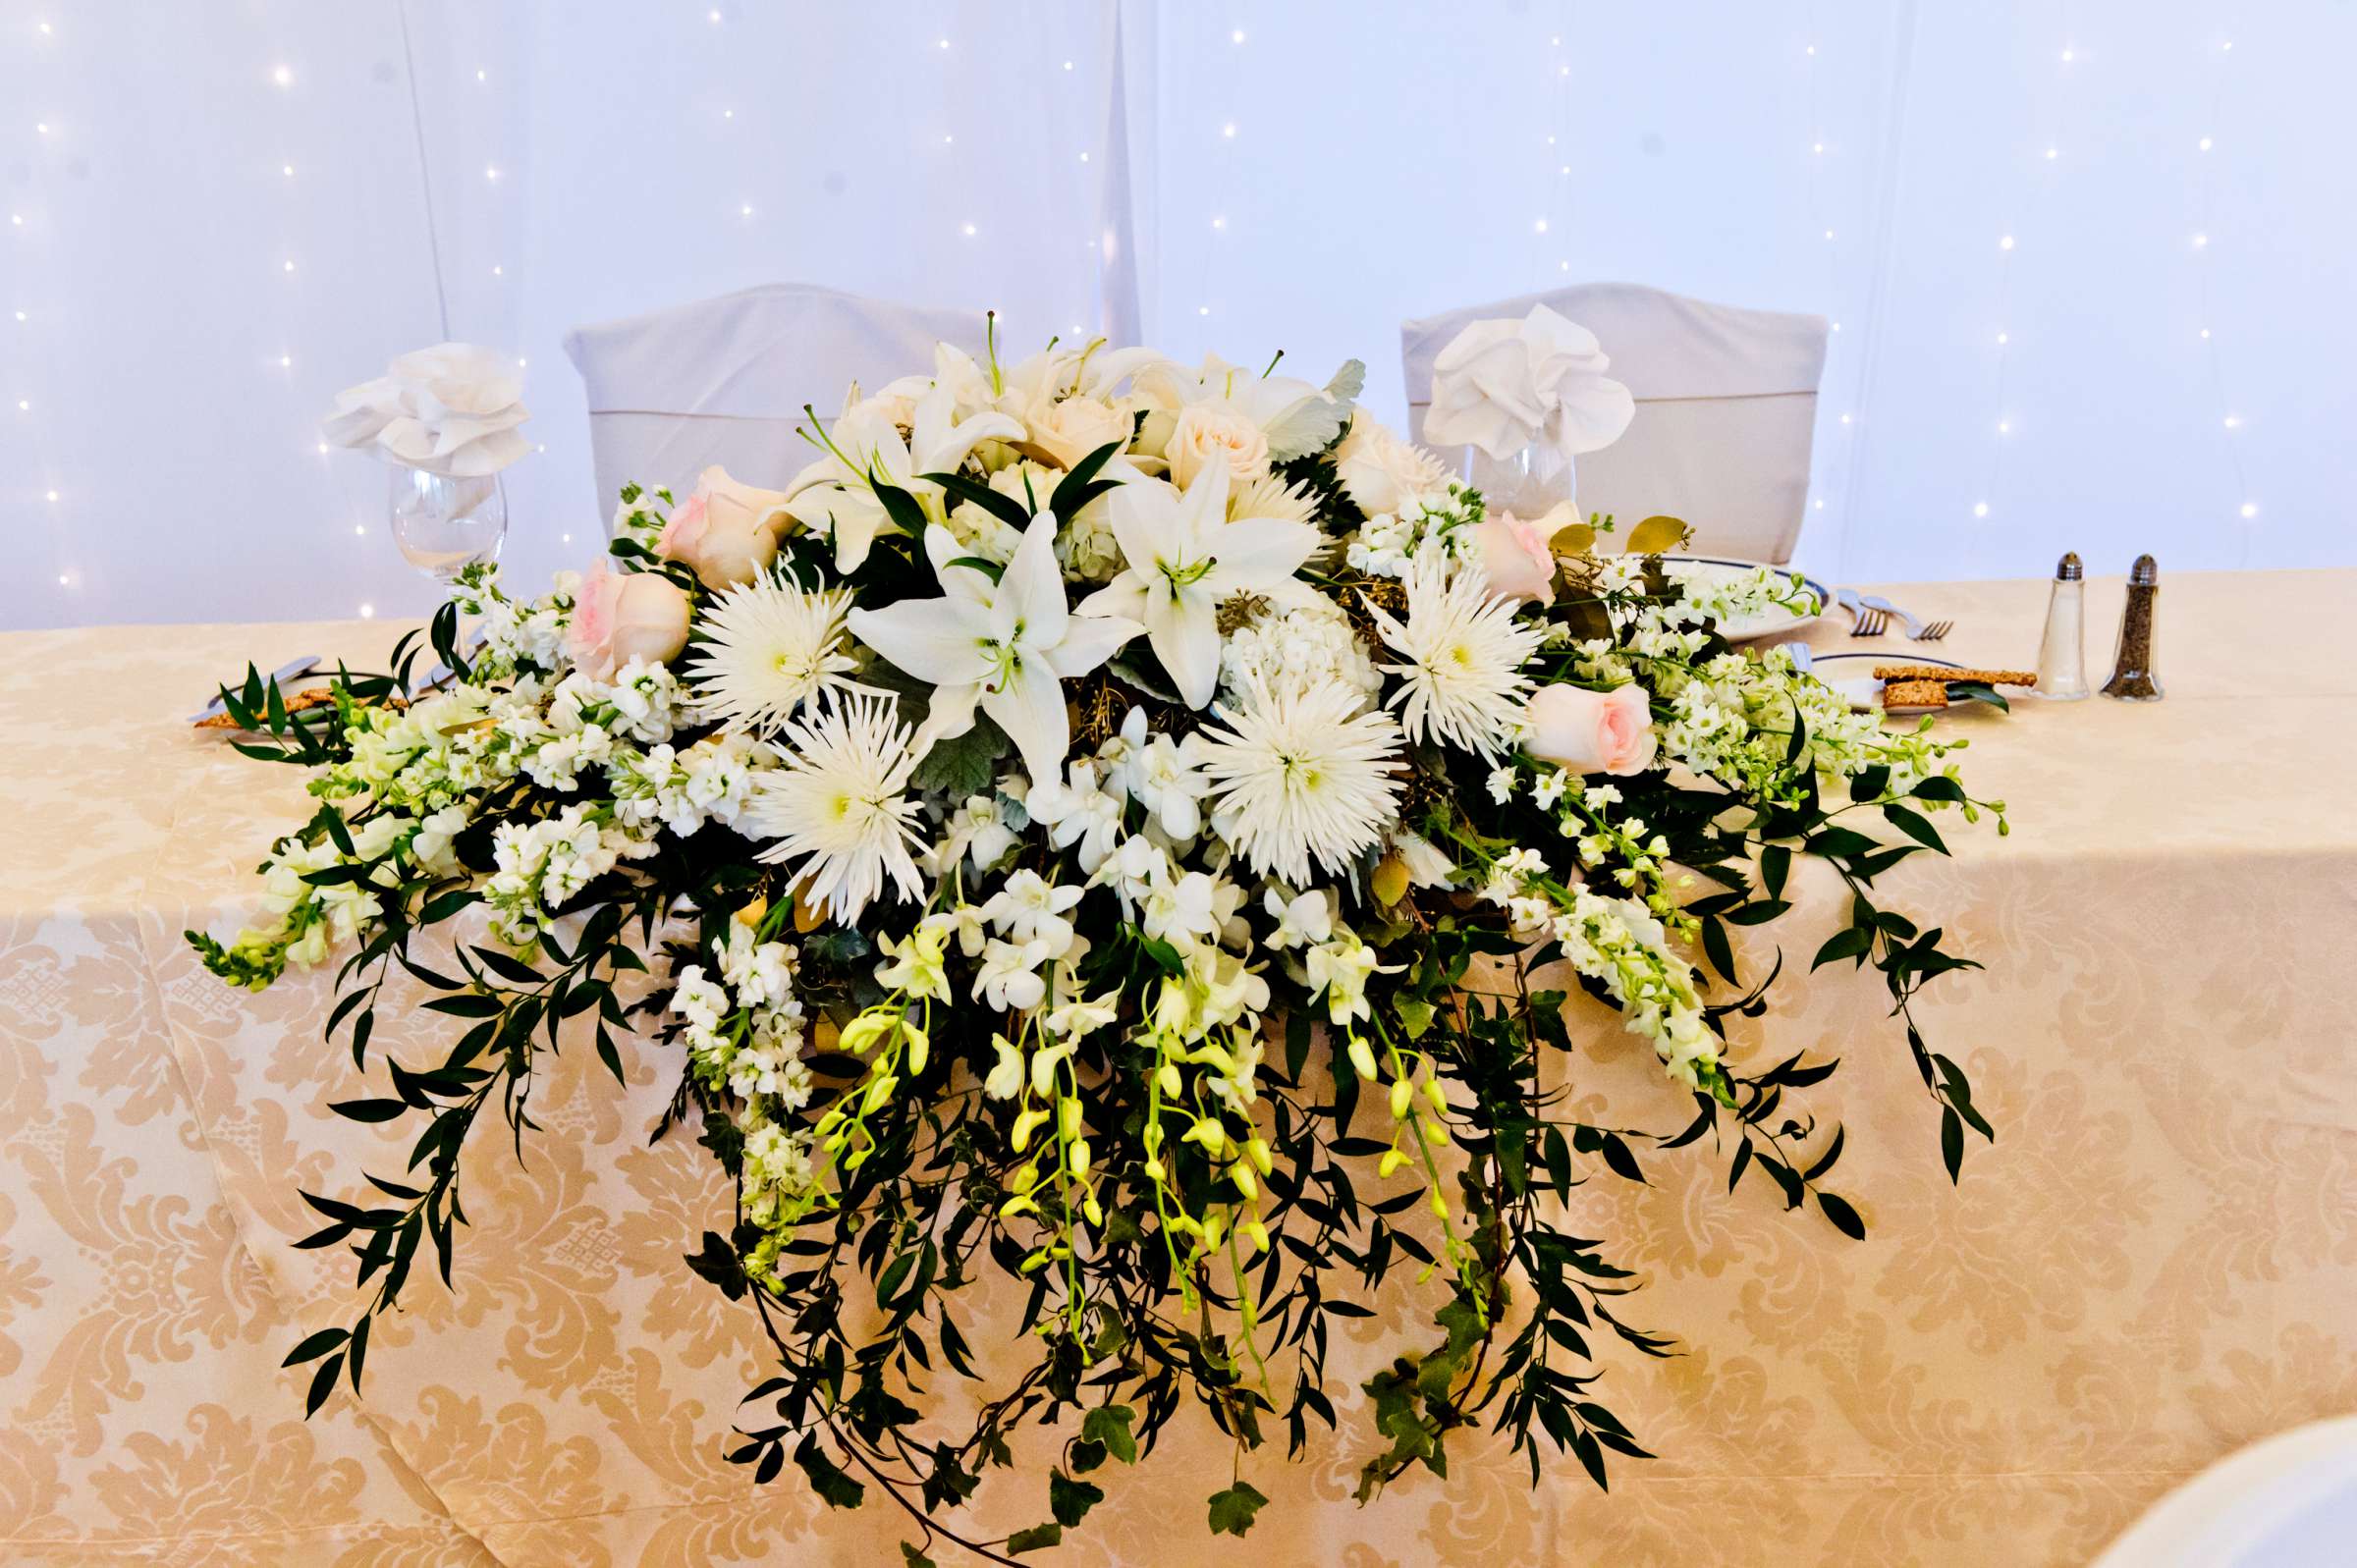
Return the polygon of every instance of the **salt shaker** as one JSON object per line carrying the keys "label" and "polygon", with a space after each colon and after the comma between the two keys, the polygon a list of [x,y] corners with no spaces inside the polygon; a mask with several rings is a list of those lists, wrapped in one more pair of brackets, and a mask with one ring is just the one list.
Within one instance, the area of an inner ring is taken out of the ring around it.
{"label": "salt shaker", "polygon": [[2106,696],[2131,701],[2160,700],[2164,694],[2157,677],[2154,649],[2154,616],[2157,597],[2157,564],[2151,555],[2142,555],[2134,562],[2129,578],[2114,671],[2103,689]]}
{"label": "salt shaker", "polygon": [[2049,610],[2038,662],[2036,691],[2050,700],[2082,700],[2090,694],[2083,663],[2083,565],[2075,553],[2066,553],[2058,563],[2052,587]]}

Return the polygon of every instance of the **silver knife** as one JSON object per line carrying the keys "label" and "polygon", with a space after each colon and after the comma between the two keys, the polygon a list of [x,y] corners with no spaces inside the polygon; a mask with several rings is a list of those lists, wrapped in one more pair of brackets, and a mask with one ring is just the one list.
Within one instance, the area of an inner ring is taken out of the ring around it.
{"label": "silver knife", "polygon": [[[271,673],[267,679],[283,686],[287,682],[315,672],[321,663],[322,655],[311,654],[301,656]],[[221,695],[217,694],[197,713],[186,722],[194,725],[226,712],[226,705]]]}

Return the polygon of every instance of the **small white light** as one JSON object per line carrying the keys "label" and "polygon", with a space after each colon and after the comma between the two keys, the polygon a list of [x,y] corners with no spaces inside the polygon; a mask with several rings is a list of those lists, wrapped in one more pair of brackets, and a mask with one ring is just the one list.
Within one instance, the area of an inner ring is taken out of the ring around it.
{"label": "small white light", "polygon": [[1227,122],[1222,129],[1222,136],[1233,139],[1237,134],[1237,128],[1234,122]]}
{"label": "small white light", "polygon": [[324,456],[328,454],[330,449],[328,443],[321,441],[316,444],[316,450],[318,454]]}
{"label": "small white light", "polygon": [[2058,148],[2051,144],[2045,151],[2044,156],[2049,162],[2058,159]]}
{"label": "small white light", "polygon": [[358,608],[358,614],[361,619],[372,619],[375,613],[373,605],[369,603],[362,603]]}
{"label": "small white light", "polygon": [[2074,50],[2066,47],[2060,51],[2060,59],[2062,63],[2069,64],[2074,60]]}
{"label": "small white light", "polygon": [[954,144],[954,134],[945,134],[942,138],[944,145]]}
{"label": "small white light", "polygon": [[1833,242],[1836,238],[1835,230],[1829,229],[1824,232],[1824,239],[1828,242]]}
{"label": "small white light", "polygon": [[2009,251],[2013,249],[2015,243],[2014,237],[2007,235],[2001,237],[1999,246],[2001,250]]}
{"label": "small white light", "polygon": [[484,173],[485,179],[490,182],[496,182],[500,177],[500,171],[494,166],[486,166]]}
{"label": "small white light", "polygon": [[1813,153],[1822,154],[1825,150],[1825,143],[1821,140],[1812,143],[1812,149]]}
{"label": "small white light", "polygon": [[1063,62],[1063,70],[1069,73],[1074,70],[1074,62],[1070,60],[1067,60]]}
{"label": "small white light", "polygon": [[475,79],[479,83],[487,81],[487,72],[479,67],[475,73]]}
{"label": "small white light", "polygon": [[295,167],[291,163],[282,165],[282,176],[292,178],[296,172]]}
{"label": "small white light", "polygon": [[2199,139],[2197,145],[2199,151],[2206,152],[2212,150],[2214,143],[2212,137],[2205,135]]}
{"label": "small white light", "polygon": [[753,214],[754,210],[752,205],[748,202],[740,204],[740,216],[750,218]]}
{"label": "small white light", "polygon": [[2006,419],[2001,419],[1996,424],[1997,432],[2001,435],[2010,434],[2010,422]]}
{"label": "small white light", "polygon": [[1853,415],[1848,412],[1844,412],[1839,417],[1839,422],[1845,426],[1852,424],[1853,420]]}
{"label": "small white light", "polygon": [[24,222],[23,214],[19,213],[12,213],[10,219],[12,226],[22,227]]}
{"label": "small white light", "polygon": [[2205,248],[2210,240],[2206,233],[2197,233],[2192,238],[2192,243],[2195,248]]}
{"label": "small white light", "polygon": [[1211,227],[1216,231],[1225,230],[1227,220],[1223,214],[1211,218]]}
{"label": "small white light", "polygon": [[38,122],[35,127],[36,134],[44,136],[49,134],[50,129],[47,123],[43,122]]}
{"label": "small white light", "polygon": [[2246,502],[2239,509],[2240,515],[2246,519],[2257,516],[2258,509],[2255,503]]}
{"label": "small white light", "polygon": [[517,364],[519,369],[522,369],[526,367],[527,361],[523,355],[518,355]]}
{"label": "small white light", "polygon": [[1559,262],[1559,272],[1568,273],[1570,269],[1567,259]]}
{"label": "small white light", "polygon": [[724,108],[722,115],[724,121],[733,121],[734,117],[734,110],[732,106],[731,108]]}
{"label": "small white light", "polygon": [[1078,160],[1084,164],[1090,162],[1090,152],[1083,151],[1078,154]]}
{"label": "small white light", "polygon": [[65,573],[60,573],[57,580],[60,586],[70,586],[70,575]]}
{"label": "small white light", "polygon": [[27,312],[21,309],[14,312],[15,320],[20,323],[26,322],[28,318]]}
{"label": "small white light", "polygon": [[1571,167],[1567,164],[1559,166],[1559,175],[1568,177],[1571,172]]}
{"label": "small white light", "polygon": [[1240,45],[1244,43],[1246,38],[1245,32],[1240,28],[1232,31],[1231,36],[1232,44]]}
{"label": "small white light", "polygon": [[1567,79],[1570,75],[1570,67],[1566,64],[1559,67],[1559,77]]}
{"label": "small white light", "polygon": [[272,81],[282,89],[291,86],[293,79],[293,74],[290,68],[284,65],[279,65],[272,71]]}
{"label": "small white light", "polygon": [[1839,333],[1842,329],[1841,322],[1836,321],[1831,324],[1831,331],[1834,333]]}
{"label": "small white light", "polygon": [[1545,136],[1545,143],[1550,146],[1556,145],[1558,141],[1557,135],[1551,134]]}
{"label": "small white light", "polygon": [[1815,510],[1822,511],[1825,504],[1822,498],[1814,500],[1813,506]]}
{"label": "small white light", "polygon": [[1812,43],[1806,46],[1805,53],[1810,57],[1814,57],[1817,52],[1817,47]]}
{"label": "small white light", "polygon": [[962,225],[961,232],[965,237],[971,238],[977,234],[977,226],[969,222]]}
{"label": "small white light", "polygon": [[2239,428],[2242,422],[2237,414],[2226,414],[2222,421],[2224,428],[2231,430]]}
{"label": "small white light", "polygon": [[2234,44],[2230,41],[2225,41],[2221,43],[2221,52],[2230,52]]}
{"label": "small white light", "polygon": [[41,35],[48,36],[52,34],[52,27],[50,23],[43,21],[37,24],[37,29]]}
{"label": "small white light", "polygon": [[2212,335],[2211,330],[2206,327],[2199,330],[2199,335],[2201,339],[2206,341],[2210,339]]}
{"label": "small white light", "polygon": [[717,7],[707,11],[707,21],[713,25],[719,25],[723,19],[722,13]]}
{"label": "small white light", "polygon": [[355,523],[353,529],[355,536],[364,536],[366,531],[365,524],[361,523]]}
{"label": "small white light", "polygon": [[561,534],[561,542],[568,544],[572,543],[572,536],[569,531]]}
{"label": "small white light", "polygon": [[292,361],[291,355],[283,354],[279,356],[278,362],[281,368],[291,368]]}
{"label": "small white light", "polygon": [[1548,232],[1548,219],[1541,217],[1534,220],[1533,225],[1534,233],[1543,235]]}
{"label": "small white light", "polygon": [[1199,316],[1207,317],[1211,312],[1211,308],[1208,304],[1198,305],[1198,312]]}
{"label": "small white light", "polygon": [[945,36],[937,39],[937,47],[945,51],[951,47],[950,40]]}
{"label": "small white light", "polygon": [[1973,513],[1976,518],[1985,518],[1989,512],[1989,506],[1985,501],[1974,504]]}
{"label": "small white light", "polygon": [[30,405],[28,400],[20,399],[17,406],[20,411],[29,411]]}
{"label": "small white light", "polygon": [[283,260],[282,269],[286,274],[293,274],[296,270],[296,265],[295,261],[291,259]]}
{"label": "small white light", "polygon": [[53,503],[57,502],[60,498],[60,494],[56,489],[51,489],[45,492],[45,498],[48,502]]}
{"label": "small white light", "polygon": [[2004,331],[2000,331],[1996,336],[1996,342],[2000,347],[2009,344],[2009,334]]}

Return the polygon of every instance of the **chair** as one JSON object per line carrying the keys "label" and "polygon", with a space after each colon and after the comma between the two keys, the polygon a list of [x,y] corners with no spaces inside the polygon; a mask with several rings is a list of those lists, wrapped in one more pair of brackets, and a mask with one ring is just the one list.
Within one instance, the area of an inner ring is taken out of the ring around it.
{"label": "chair", "polygon": [[780,283],[571,331],[564,347],[584,382],[589,409],[593,464],[601,503],[610,508],[625,481],[685,487],[706,466],[717,462],[747,483],[779,489],[815,455],[795,432],[807,404],[831,422],[850,382],[860,378],[871,392],[898,375],[929,372],[940,340],[980,352],[984,335],[983,313],[881,301],[810,285]]}
{"label": "chair", "polygon": [[2157,1502],[2096,1559],[2091,1568],[2300,1568],[2351,1561],[2357,1537],[2357,1416],[2321,1421],[2270,1437],[2221,1461]]}
{"label": "chair", "polygon": [[1694,551],[1781,564],[1791,559],[1807,506],[1812,436],[1829,328],[1822,317],[1719,305],[1637,285],[1604,283],[1530,295],[1402,323],[1401,335],[1411,436],[1420,441],[1435,358],[1467,323],[1481,318],[1521,317],[1540,302],[1595,333],[1611,361],[1609,375],[1630,387],[1637,409],[1618,442],[1576,459],[1577,503],[1582,513],[1611,513],[1624,527],[1655,514],[1672,514],[1692,525]]}

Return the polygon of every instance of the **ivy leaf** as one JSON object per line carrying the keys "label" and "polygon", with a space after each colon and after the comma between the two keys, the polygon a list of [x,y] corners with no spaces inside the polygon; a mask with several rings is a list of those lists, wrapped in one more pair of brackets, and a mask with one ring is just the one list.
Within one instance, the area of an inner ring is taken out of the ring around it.
{"label": "ivy leaf", "polygon": [[1051,1510],[1059,1524],[1066,1527],[1077,1526],[1092,1507],[1104,1499],[1105,1494],[1102,1488],[1090,1483],[1072,1480],[1060,1471],[1051,1471],[1050,1497]]}
{"label": "ivy leaf", "polygon": [[1231,1534],[1240,1538],[1251,1528],[1258,1509],[1268,1501],[1267,1497],[1248,1484],[1240,1482],[1209,1498],[1209,1525],[1213,1534]]}
{"label": "ivy leaf", "polygon": [[814,1434],[806,1433],[793,1455],[808,1479],[814,1491],[832,1508],[853,1508],[859,1506],[864,1494],[864,1486],[848,1474],[820,1449]]}
{"label": "ivy leaf", "polygon": [[1011,1554],[1018,1554],[1058,1544],[1062,1541],[1062,1526],[1051,1522],[1014,1533],[1007,1541],[1006,1550]]}
{"label": "ivy leaf", "polygon": [[1116,1404],[1094,1407],[1083,1419],[1081,1433],[1083,1439],[1100,1443],[1112,1454],[1126,1464],[1136,1462],[1137,1450],[1131,1429],[1134,1413],[1128,1406]]}

